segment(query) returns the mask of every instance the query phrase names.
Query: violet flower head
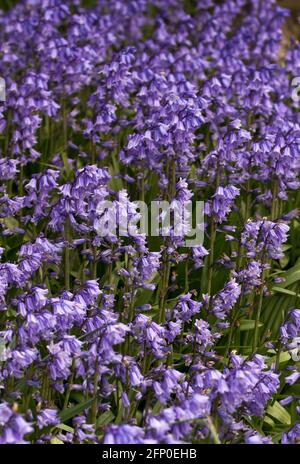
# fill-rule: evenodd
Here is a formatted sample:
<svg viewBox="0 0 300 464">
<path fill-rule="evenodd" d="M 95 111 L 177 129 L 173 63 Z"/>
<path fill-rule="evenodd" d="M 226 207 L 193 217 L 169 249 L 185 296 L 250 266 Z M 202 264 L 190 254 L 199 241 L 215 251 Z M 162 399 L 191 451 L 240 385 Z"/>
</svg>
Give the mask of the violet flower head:
<svg viewBox="0 0 300 464">
<path fill-rule="evenodd" d="M 0 428 L 1 432 L 0 443 L 3 444 L 25 444 L 29 442 L 26 439 L 26 435 L 30 434 L 33 430 L 32 426 L 27 422 L 24 419 L 21 415 L 11 409 L 8 404 L 4 402 L 0 404 Z"/>
</svg>

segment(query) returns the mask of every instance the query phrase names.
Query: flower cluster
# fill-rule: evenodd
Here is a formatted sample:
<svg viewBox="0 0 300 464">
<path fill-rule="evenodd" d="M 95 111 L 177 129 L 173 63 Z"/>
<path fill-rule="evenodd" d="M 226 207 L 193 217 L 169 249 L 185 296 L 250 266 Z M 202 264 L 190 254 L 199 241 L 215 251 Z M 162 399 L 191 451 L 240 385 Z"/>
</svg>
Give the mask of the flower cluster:
<svg viewBox="0 0 300 464">
<path fill-rule="evenodd" d="M 0 74 L 6 84 L 6 99 L 0 105 L 0 443 L 118 443 L 300 443 L 298 380 L 300 376 L 297 351 L 300 334 L 300 310 L 295 308 L 299 294 L 299 244 L 298 197 L 300 166 L 300 114 L 292 95 L 290 80 L 300 74 L 299 43 L 283 41 L 283 25 L 289 13 L 273 0 L 182 1 L 178 0 L 95 0 L 24 0 L 0 13 Z M 204 203 L 203 243 L 186 247 L 193 212 L 189 210 L 180 228 L 173 219 L 187 201 Z M 141 225 L 146 219 L 139 204 L 155 202 L 171 205 L 170 224 L 164 225 L 165 211 L 157 212 L 163 234 L 147 235 Z"/>
</svg>

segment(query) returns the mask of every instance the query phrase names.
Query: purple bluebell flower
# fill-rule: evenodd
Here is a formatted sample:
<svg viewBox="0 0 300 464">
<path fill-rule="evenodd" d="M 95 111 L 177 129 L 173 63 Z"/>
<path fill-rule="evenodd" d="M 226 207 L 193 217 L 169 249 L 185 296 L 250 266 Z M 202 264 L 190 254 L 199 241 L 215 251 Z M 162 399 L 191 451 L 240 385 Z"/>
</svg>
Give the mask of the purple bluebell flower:
<svg viewBox="0 0 300 464">
<path fill-rule="evenodd" d="M 43 409 L 38 413 L 37 418 L 37 424 L 39 429 L 50 426 L 51 425 L 57 425 L 60 421 L 57 412 L 57 410 L 53 409 Z"/>
<path fill-rule="evenodd" d="M 0 441 L 1 444 L 25 444 L 29 442 L 26 439 L 26 435 L 30 434 L 33 430 L 32 426 L 27 422 L 24 419 L 20 414 L 12 410 L 7 403 L 4 402 L 0 404 L 0 428 L 1 432 Z"/>
</svg>

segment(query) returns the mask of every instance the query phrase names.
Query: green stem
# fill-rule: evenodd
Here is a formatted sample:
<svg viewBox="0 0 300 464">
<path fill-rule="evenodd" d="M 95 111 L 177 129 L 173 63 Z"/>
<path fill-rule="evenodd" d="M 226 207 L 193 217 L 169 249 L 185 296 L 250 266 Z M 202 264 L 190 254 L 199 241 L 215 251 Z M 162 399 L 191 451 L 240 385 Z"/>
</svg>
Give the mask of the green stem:
<svg viewBox="0 0 300 464">
<path fill-rule="evenodd" d="M 166 297 L 167 299 L 169 281 L 170 277 L 171 266 L 167 252 L 168 244 L 167 239 L 165 239 L 164 244 L 163 260 L 162 277 L 162 283 L 160 291 L 159 300 L 159 314 L 158 323 L 164 323 L 165 321 Z M 166 167 L 170 180 L 167 195 L 169 202 L 173 199 L 175 195 L 176 185 L 176 165 L 174 160 L 172 161 L 171 174 L 169 171 L 169 162 Z"/>
<path fill-rule="evenodd" d="M 208 273 L 207 286 L 206 293 L 211 294 L 212 288 L 212 282 L 214 262 L 214 255 L 215 247 L 216 233 L 217 227 L 212 214 L 211 218 L 210 239 L 209 251 L 208 262 Z M 215 183 L 216 190 L 218 189 L 220 182 L 220 163 L 218 159 L 217 164 L 217 169 Z M 210 302 L 209 304 L 210 308 L 212 303 L 212 298 L 210 298 Z"/>
<path fill-rule="evenodd" d="M 207 419 L 207 424 L 211 433 L 211 435 L 213 439 L 214 444 L 221 444 L 220 438 L 219 438 L 217 430 L 211 417 L 209 416 Z"/>
<path fill-rule="evenodd" d="M 147 353 L 146 343 L 144 343 L 144 357 L 143 361 L 142 374 L 145 375 L 147 371 L 148 358 Z"/>
<path fill-rule="evenodd" d="M 70 228 L 69 219 L 66 220 L 65 229 L 65 239 L 66 245 L 65 243 L 64 262 L 64 272 L 65 286 L 66 290 L 70 290 L 70 250 L 69 246 L 70 234 Z"/>
<path fill-rule="evenodd" d="M 170 272 L 171 267 L 168 258 L 167 252 L 165 251 L 163 257 L 164 255 L 163 272 L 162 285 L 160 294 L 159 303 L 159 318 L 158 322 L 160 323 L 164 323 L 165 321 L 166 298 L 167 297 Z"/>
<path fill-rule="evenodd" d="M 211 222 L 210 244 L 208 266 L 208 277 L 207 288 L 207 292 L 210 296 L 211 293 L 212 287 L 213 265 L 214 267 L 214 253 L 216 234 L 216 224 L 212 216 L 211 221 Z"/>
<path fill-rule="evenodd" d="M 91 279 L 93 279 L 93 280 L 97 278 L 97 253 L 96 249 L 92 244 L 92 257 L 93 257 L 91 265 Z"/>
<path fill-rule="evenodd" d="M 262 281 L 259 294 L 259 297 L 257 309 L 255 321 L 254 335 L 253 340 L 253 354 L 255 354 L 257 350 L 258 344 L 259 329 L 259 325 L 262 307 L 264 291 L 265 279 L 265 270 L 263 270 L 262 273 Z M 264 266 L 264 261 L 263 259 L 262 266 Z"/>
<path fill-rule="evenodd" d="M 189 289 L 189 254 L 188 256 L 185 263 L 185 280 L 184 293 L 188 293 Z"/>
<path fill-rule="evenodd" d="M 50 379 L 48 373 L 45 373 L 43 378 L 42 391 L 42 396 L 45 402 L 49 401 L 50 395 L 51 397 L 50 390 Z"/>
<path fill-rule="evenodd" d="M 66 391 L 63 407 L 63 409 L 66 409 L 68 405 L 70 396 L 72 389 L 71 385 L 73 384 L 74 380 L 74 372 L 75 364 L 74 359 L 72 363 L 71 370 L 72 374 L 69 376 L 68 383 L 68 387 Z"/>
<path fill-rule="evenodd" d="M 275 220 L 277 218 L 278 214 L 278 197 L 277 199 L 278 191 L 278 186 L 276 181 L 275 179 L 273 184 L 272 199 L 271 216 L 271 220 Z"/>
<path fill-rule="evenodd" d="M 141 202 L 144 202 L 145 200 L 145 180 L 144 173 L 142 173 L 141 182 L 140 199 Z"/>
<path fill-rule="evenodd" d="M 98 373 L 99 363 L 98 354 L 96 354 L 97 358 L 96 359 L 95 365 L 94 380 L 93 385 L 94 401 L 92 405 L 91 412 L 91 422 L 96 425 L 98 408 L 98 401 L 97 397 L 98 389 Z"/>
<path fill-rule="evenodd" d="M 236 322 L 237 322 L 239 316 L 240 306 L 240 302 L 239 302 L 236 309 L 234 313 L 233 318 L 231 321 L 230 327 L 230 331 L 228 340 L 227 347 L 225 355 L 225 359 L 227 359 L 230 351 L 233 337 L 236 326 Z M 240 295 L 239 301 L 240 301 L 241 297 Z"/>
<path fill-rule="evenodd" d="M 90 139 L 90 143 L 91 159 L 91 163 L 93 166 L 96 162 L 96 153 L 95 146 L 92 140 L 92 138 Z"/>
<path fill-rule="evenodd" d="M 231 348 L 232 341 L 236 327 L 236 323 L 239 316 L 243 298 L 243 285 L 242 287 L 240 296 L 238 300 L 236 308 L 234 309 L 233 316 L 231 323 L 230 330 L 225 358 L 227 358 Z M 244 222 L 246 223 L 250 214 L 251 210 L 251 197 L 250 192 L 251 190 L 250 181 L 248 178 L 246 189 L 246 194 L 245 211 Z M 239 238 L 238 247 L 237 259 L 236 263 L 237 263 L 235 272 L 237 273 L 241 270 L 243 260 L 241 240 Z"/>
</svg>

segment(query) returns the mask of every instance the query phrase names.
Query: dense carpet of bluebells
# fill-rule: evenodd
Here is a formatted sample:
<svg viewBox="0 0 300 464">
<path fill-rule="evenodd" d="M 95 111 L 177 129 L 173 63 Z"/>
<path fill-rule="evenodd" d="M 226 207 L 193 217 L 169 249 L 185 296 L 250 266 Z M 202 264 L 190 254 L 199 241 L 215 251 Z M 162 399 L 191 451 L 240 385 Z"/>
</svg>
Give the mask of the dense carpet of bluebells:
<svg viewBox="0 0 300 464">
<path fill-rule="evenodd" d="M 300 158 L 300 114 L 297 99 L 292 97 L 292 79 L 300 75 L 300 45 L 293 38 L 283 50 L 282 28 L 289 13 L 271 0 L 163 0 L 102 0 L 86 2 L 75 0 L 23 0 L 0 12 L 0 75 L 6 82 L 6 101 L 0 102 L 0 252 L 0 443 L 300 443 L 300 377 L 298 349 L 300 332 L 300 223 L 298 219 Z M 108 200 L 139 222 L 140 214 L 134 201 L 184 200 L 205 201 L 205 235 L 203 245 L 186 248 L 184 234 L 156 237 L 137 234 L 100 236 L 97 230 L 99 201 Z"/>
</svg>

